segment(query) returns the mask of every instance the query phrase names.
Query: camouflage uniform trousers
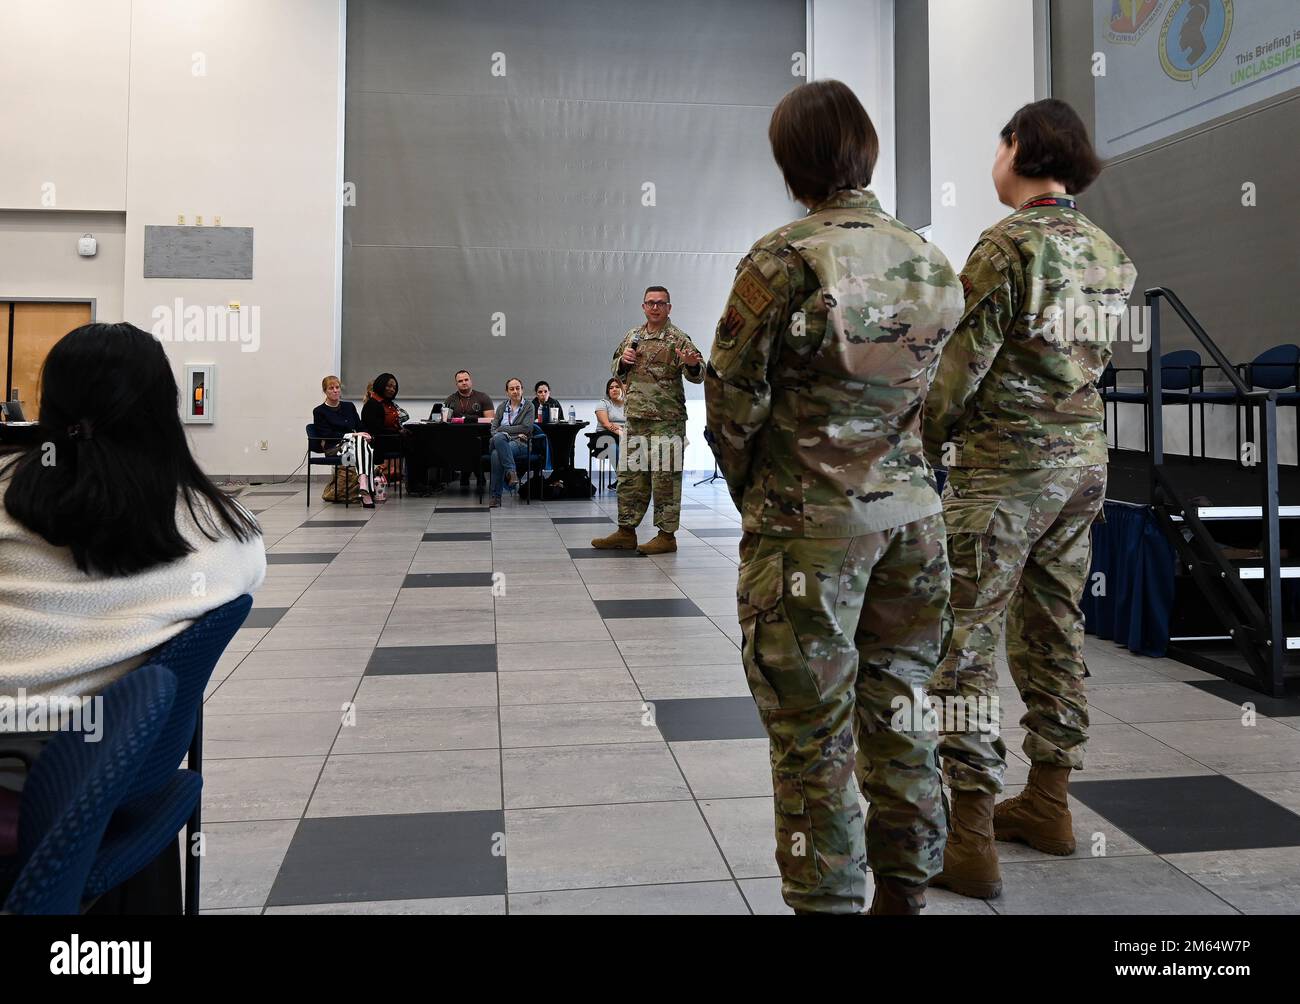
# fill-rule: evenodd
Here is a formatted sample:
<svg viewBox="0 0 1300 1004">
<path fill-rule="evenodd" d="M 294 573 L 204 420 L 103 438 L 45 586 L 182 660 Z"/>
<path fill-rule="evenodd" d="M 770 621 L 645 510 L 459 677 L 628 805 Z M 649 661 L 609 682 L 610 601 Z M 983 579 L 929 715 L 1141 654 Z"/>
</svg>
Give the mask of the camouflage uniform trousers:
<svg viewBox="0 0 1300 1004">
<path fill-rule="evenodd" d="M 1013 680 L 1027 709 L 1020 723 L 1027 730 L 1022 748 L 1032 763 L 1082 768 L 1089 722 L 1085 692 L 1084 623 L 1079 603 L 1090 571 L 1092 525 L 1105 497 L 1105 465 L 1064 468 L 1015 470 L 973 468 L 952 470 L 944 491 L 954 622 L 952 644 L 931 685 L 931 699 L 944 700 L 995 699 L 999 680 L 994 655 L 1005 616 L 1007 631 L 1007 658 Z M 950 788 L 994 794 L 1002 792 L 1006 753 L 996 714 L 983 733 L 968 719 L 963 729 L 943 732 L 940 748 L 945 777 Z"/>
<path fill-rule="evenodd" d="M 838 539 L 784 538 L 746 532 L 741 541 L 738 601 L 746 676 L 769 738 L 775 805 L 777 857 L 785 902 L 799 912 L 860 913 L 866 905 L 866 869 L 912 883 L 926 882 L 941 870 L 946 832 L 934 721 L 894 721 L 899 707 L 917 703 L 942 656 L 950 634 L 949 578 L 940 514 L 893 529 Z M 869 803 L 865 824 L 858 797 L 858 786 Z"/>
<path fill-rule="evenodd" d="M 654 525 L 661 531 L 672 534 L 679 528 L 682 484 L 682 459 L 684 455 L 685 421 L 650 421 L 629 419 L 619 461 L 617 498 L 618 504 L 618 522 L 621 527 L 634 529 L 639 526 L 653 498 L 654 504 Z"/>
</svg>

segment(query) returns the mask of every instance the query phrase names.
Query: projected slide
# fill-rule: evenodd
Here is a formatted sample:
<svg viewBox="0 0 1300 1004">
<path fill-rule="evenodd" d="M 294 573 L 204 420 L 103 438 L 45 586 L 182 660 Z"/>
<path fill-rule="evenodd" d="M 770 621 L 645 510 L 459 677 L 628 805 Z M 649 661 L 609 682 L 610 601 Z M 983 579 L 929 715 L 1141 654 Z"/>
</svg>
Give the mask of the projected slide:
<svg viewBox="0 0 1300 1004">
<path fill-rule="evenodd" d="M 1110 158 L 1300 86 L 1300 2 L 1290 0 L 1094 0 L 1094 72 L 1096 108 L 1095 142 L 1101 156 Z"/>
</svg>

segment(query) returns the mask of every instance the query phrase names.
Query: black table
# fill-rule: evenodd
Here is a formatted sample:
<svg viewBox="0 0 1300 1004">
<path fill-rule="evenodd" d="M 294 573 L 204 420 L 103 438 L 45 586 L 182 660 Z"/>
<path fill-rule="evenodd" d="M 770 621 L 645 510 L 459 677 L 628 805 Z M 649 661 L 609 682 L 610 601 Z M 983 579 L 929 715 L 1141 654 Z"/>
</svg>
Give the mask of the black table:
<svg viewBox="0 0 1300 1004">
<path fill-rule="evenodd" d="M 26 424 L 0 423 L 0 452 L 15 452 L 24 450 L 40 442 L 41 434 L 39 424 L 35 423 Z"/>
<path fill-rule="evenodd" d="M 444 422 L 410 422 L 403 427 L 412 440 L 414 449 L 408 452 L 408 457 L 414 455 L 419 463 L 448 471 L 473 472 L 479 479 L 479 496 L 481 500 L 484 474 L 482 459 L 489 451 L 492 428 L 490 423 L 467 422 L 456 423 Z"/>
<path fill-rule="evenodd" d="M 576 438 L 579 432 L 591 423 L 585 421 L 546 422 L 540 426 L 547 437 L 550 445 L 551 460 L 553 471 L 551 480 L 563 481 L 567 475 L 575 470 L 574 458 Z"/>
</svg>

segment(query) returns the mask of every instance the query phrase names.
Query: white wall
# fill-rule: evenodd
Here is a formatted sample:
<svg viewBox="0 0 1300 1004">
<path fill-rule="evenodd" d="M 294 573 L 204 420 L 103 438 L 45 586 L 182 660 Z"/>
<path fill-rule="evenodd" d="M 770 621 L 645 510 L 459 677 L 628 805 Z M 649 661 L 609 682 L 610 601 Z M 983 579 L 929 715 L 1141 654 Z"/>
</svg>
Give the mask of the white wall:
<svg viewBox="0 0 1300 1004">
<path fill-rule="evenodd" d="M 1021 105 L 1035 100 L 1034 0 L 930 0 L 930 103 L 932 240 L 959 270 L 983 230 L 1011 211 L 999 204 L 990 177 L 1000 129 Z"/>
<path fill-rule="evenodd" d="M 53 298 L 95 298 L 95 320 L 116 320 L 121 318 L 125 236 L 125 218 L 123 213 L 92 213 L 25 210 L 0 210 L 0 297 Z M 84 233 L 91 233 L 98 241 L 97 255 L 89 258 L 78 256 L 77 241 Z"/>
<path fill-rule="evenodd" d="M 189 427 L 201 466 L 213 474 L 287 474 L 299 464 L 305 448 L 304 426 L 319 398 L 319 379 L 336 367 L 334 335 L 338 284 L 337 251 L 342 146 L 339 114 L 343 11 L 342 0 L 133 0 L 124 319 L 151 330 L 158 310 L 169 308 L 179 296 L 185 305 L 222 306 L 236 299 L 244 311 L 261 313 L 256 352 L 232 342 L 172 343 L 167 346 L 179 380 L 186 363 L 215 363 L 214 425 Z M 254 228 L 254 276 L 252 280 L 143 279 L 143 226 L 176 223 L 179 216 Z M 268 451 L 259 451 L 258 440 L 268 440 Z"/>
<path fill-rule="evenodd" d="M 0 110 L 11 142 L 0 159 L 0 205 L 25 211 L 0 214 L 0 296 L 96 297 L 100 321 L 126 320 L 152 331 L 160 307 L 241 304 L 247 318 L 258 308 L 257 352 L 223 341 L 166 343 L 179 381 L 187 362 L 215 363 L 214 425 L 189 427 L 199 463 L 212 475 L 285 475 L 298 465 L 320 377 L 337 370 L 340 293 L 344 0 L 8 0 L 1 7 Z M 200 214 L 206 223 L 254 227 L 254 278 L 242 281 L 143 279 L 143 234 L 145 225 L 193 223 Z M 76 258 L 74 239 L 87 229 L 100 237 L 100 255 L 90 260 Z"/>
<path fill-rule="evenodd" d="M 0 161 L 0 208 L 94 210 L 121 210 L 125 208 L 129 47 L 132 0 L 6 0 L 0 6 L 0 117 L 6 141 Z"/>
<path fill-rule="evenodd" d="M 896 206 L 893 0 L 809 0 L 810 18 L 810 80 L 837 79 L 848 85 L 863 104 L 878 134 L 881 151 L 871 186 L 886 211 L 893 214 Z"/>
</svg>

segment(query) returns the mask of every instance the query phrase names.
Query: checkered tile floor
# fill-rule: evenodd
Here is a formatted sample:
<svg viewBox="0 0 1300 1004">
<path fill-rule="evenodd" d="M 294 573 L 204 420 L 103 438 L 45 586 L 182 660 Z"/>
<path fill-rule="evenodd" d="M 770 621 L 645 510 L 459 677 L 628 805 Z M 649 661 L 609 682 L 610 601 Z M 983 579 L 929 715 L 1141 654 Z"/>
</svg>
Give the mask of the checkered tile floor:
<svg viewBox="0 0 1300 1004">
<path fill-rule="evenodd" d="M 590 550 L 589 539 L 613 528 L 614 499 L 523 505 L 512 498 L 492 512 L 455 490 L 436 500 L 393 499 L 374 512 L 304 502 L 302 490 L 253 488 L 242 497 L 262 519 L 270 564 L 250 618 L 218 665 L 206 701 L 204 913 L 784 913 L 776 870 L 767 746 L 741 670 L 734 598 L 739 520 L 720 483 L 686 490 L 678 554 L 651 558 Z M 1061 859 L 1003 843 L 1005 895 L 989 905 L 932 889 L 928 913 L 1267 913 L 1300 911 L 1300 700 L 1270 701 L 1173 662 L 1134 657 L 1111 643 L 1088 639 L 1093 728 L 1087 768 L 1071 786 L 1079 852 Z M 1024 784 L 1029 766 L 1019 754 L 1023 709 L 1004 667 L 1001 699 L 1009 748 L 1008 795 Z M 1259 710 L 1254 725 L 1242 724 L 1245 699 Z"/>
</svg>

